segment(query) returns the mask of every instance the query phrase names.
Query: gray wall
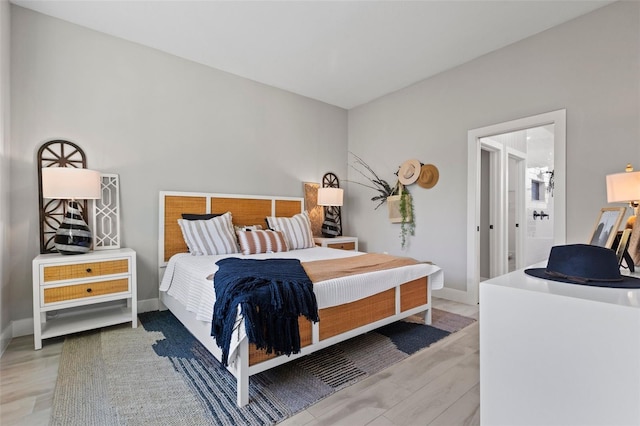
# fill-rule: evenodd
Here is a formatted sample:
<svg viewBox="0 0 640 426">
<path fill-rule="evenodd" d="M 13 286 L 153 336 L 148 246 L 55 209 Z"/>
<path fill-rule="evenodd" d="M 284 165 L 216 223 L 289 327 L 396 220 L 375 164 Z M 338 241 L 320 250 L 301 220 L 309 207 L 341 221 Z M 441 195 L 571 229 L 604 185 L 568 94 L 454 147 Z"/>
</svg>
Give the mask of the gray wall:
<svg viewBox="0 0 640 426">
<path fill-rule="evenodd" d="M 9 240 L 8 236 L 9 222 L 9 170 L 10 166 L 9 159 L 9 147 L 10 87 L 9 73 L 10 51 L 10 6 L 8 0 L 0 0 L 0 354 L 4 349 L 10 338 L 9 327 L 10 323 L 9 274 Z"/>
<path fill-rule="evenodd" d="M 467 196 L 467 132 L 472 129 L 564 108 L 567 112 L 567 243 L 586 242 L 600 208 L 606 206 L 605 174 L 622 171 L 628 161 L 640 169 L 640 2 L 618 2 L 512 45 L 481 57 L 473 61 L 349 111 L 349 150 L 362 157 L 381 177 L 396 182 L 392 174 L 403 161 L 412 158 L 437 165 L 441 181 L 430 191 L 411 185 L 417 217 L 416 232 L 407 251 L 400 251 L 399 227 L 388 223 L 384 209 L 373 211 L 372 190 L 349 184 L 349 208 L 344 210 L 352 226 L 351 230 L 362 239 L 363 250 L 384 251 L 436 262 L 444 269 L 446 287 L 466 290 Z M 353 171 L 349 170 L 348 180 L 361 180 Z"/>
<path fill-rule="evenodd" d="M 347 177 L 347 148 L 364 158 L 385 180 L 394 181 L 393 173 L 404 160 L 411 158 L 438 165 L 441 181 L 431 190 L 412 187 L 417 217 L 416 235 L 405 252 L 400 249 L 399 227 L 388 222 L 384 208 L 373 211 L 372 190 L 348 183 L 344 216 L 346 233 L 360 237 L 362 250 L 393 252 L 439 263 L 446 272 L 446 287 L 464 290 L 466 277 L 466 225 L 467 133 L 470 129 L 559 109 L 567 108 L 567 242 L 584 242 L 600 208 L 606 205 L 604 174 L 621 171 L 628 161 L 640 168 L 640 24 L 640 3 L 619 2 L 347 112 L 341 109 L 301 97 L 13 6 L 11 57 L 11 139 L 10 256 L 1 261 L 10 267 L 11 319 L 23 319 L 31 317 L 30 260 L 38 253 L 37 192 L 35 157 L 39 146 L 50 139 L 63 138 L 79 144 L 87 152 L 89 167 L 120 175 L 124 246 L 135 248 L 139 255 L 139 300 L 157 298 L 157 199 L 159 190 L 186 190 L 264 194 L 302 195 L 302 181 L 317 181 L 328 170 Z M 3 309 L 8 290 L 2 285 Z M 348 180 L 360 179 L 350 171 Z"/>
<path fill-rule="evenodd" d="M 203 191 L 228 193 L 302 196 L 303 181 L 319 182 L 325 172 L 332 171 L 346 177 L 347 114 L 345 110 L 216 70 L 12 5 L 11 91 L 15 94 L 12 100 L 11 177 L 11 254 L 12 320 L 31 317 L 31 260 L 39 252 L 36 154 L 40 144 L 53 139 L 64 139 L 79 144 L 87 154 L 89 168 L 120 175 L 121 195 L 122 245 L 138 252 L 138 300 L 157 299 L 158 191 L 163 190 Z"/>
</svg>

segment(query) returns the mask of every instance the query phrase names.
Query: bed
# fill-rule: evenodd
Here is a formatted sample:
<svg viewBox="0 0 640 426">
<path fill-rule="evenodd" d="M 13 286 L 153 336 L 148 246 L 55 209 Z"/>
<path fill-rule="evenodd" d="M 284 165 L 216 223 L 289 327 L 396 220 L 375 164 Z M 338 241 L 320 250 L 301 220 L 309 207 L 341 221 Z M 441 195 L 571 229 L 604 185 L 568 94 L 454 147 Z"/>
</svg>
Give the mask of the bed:
<svg viewBox="0 0 640 426">
<path fill-rule="evenodd" d="M 304 212 L 304 198 L 288 197 L 161 191 L 159 198 L 159 242 L 160 300 L 205 347 L 220 361 L 222 352 L 211 335 L 211 319 L 215 297 L 211 279 L 217 268 L 216 261 L 226 257 L 257 259 L 281 258 L 298 259 L 305 265 L 324 264 L 329 260 L 336 263 L 358 261 L 374 255 L 323 247 L 308 247 L 273 253 L 196 255 L 190 254 L 179 221 L 185 213 L 200 214 L 229 212 L 236 230 L 246 227 L 265 226 L 265 218 L 285 218 L 301 216 Z M 421 315 L 427 325 L 431 323 L 431 291 L 443 286 L 443 275 L 440 268 L 432 264 L 415 261 L 405 266 L 393 267 L 378 271 L 331 276 L 313 284 L 313 290 L 317 299 L 319 322 L 314 323 L 300 316 L 299 322 L 301 351 L 290 356 L 269 354 L 249 343 L 241 323 L 231 345 L 227 368 L 237 380 L 237 406 L 243 406 L 249 403 L 249 377 L 253 375 L 387 324 L 414 315 Z"/>
</svg>

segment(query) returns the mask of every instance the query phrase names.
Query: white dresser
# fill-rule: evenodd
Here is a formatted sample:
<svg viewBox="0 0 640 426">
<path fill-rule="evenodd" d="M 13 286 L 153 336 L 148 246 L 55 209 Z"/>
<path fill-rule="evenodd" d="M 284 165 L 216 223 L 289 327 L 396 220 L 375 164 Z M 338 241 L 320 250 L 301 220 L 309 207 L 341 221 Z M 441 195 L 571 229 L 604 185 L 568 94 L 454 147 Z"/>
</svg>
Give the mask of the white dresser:
<svg viewBox="0 0 640 426">
<path fill-rule="evenodd" d="M 481 425 L 640 425 L 640 290 L 603 288 L 557 282 L 531 277 L 521 270 L 480 283 L 480 405 Z"/>
</svg>

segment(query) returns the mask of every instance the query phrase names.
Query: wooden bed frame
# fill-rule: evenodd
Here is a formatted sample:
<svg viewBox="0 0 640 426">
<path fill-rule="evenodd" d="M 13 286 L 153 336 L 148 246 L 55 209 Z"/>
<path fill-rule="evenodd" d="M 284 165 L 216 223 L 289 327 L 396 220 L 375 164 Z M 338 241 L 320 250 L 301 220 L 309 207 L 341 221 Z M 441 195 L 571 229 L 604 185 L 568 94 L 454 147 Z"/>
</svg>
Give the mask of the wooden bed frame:
<svg viewBox="0 0 640 426">
<path fill-rule="evenodd" d="M 319 310 L 320 322 L 314 324 L 300 317 L 301 352 L 290 356 L 276 356 L 257 349 L 245 339 L 239 345 L 237 359 L 226 368 L 237 378 L 237 406 L 243 406 L 249 403 L 249 376 L 253 375 L 340 342 L 404 318 L 419 314 L 423 315 L 426 324 L 431 324 L 431 290 L 427 276 L 397 285 L 393 288 L 353 302 Z M 168 261 L 174 254 L 188 251 L 177 221 L 183 213 L 218 213 L 231 212 L 234 224 L 240 226 L 261 224 L 264 228 L 266 216 L 291 216 L 304 210 L 304 198 L 269 196 L 257 196 L 161 191 L 159 202 L 159 262 L 161 279 Z M 221 360 L 221 351 L 211 336 L 210 323 L 200 321 L 179 302 L 164 292 L 160 292 L 160 300 L 217 359 Z"/>
</svg>

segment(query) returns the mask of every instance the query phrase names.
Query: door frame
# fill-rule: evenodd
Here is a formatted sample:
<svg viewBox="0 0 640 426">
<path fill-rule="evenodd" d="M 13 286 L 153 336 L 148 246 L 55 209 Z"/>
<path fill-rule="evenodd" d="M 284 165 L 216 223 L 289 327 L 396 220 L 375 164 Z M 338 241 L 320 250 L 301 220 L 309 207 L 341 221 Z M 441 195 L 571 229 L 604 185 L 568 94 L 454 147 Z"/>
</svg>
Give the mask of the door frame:
<svg viewBox="0 0 640 426">
<path fill-rule="evenodd" d="M 467 200 L 467 280 L 466 298 L 468 302 L 476 305 L 479 301 L 480 266 L 479 261 L 480 240 L 479 236 L 480 216 L 480 162 L 481 138 L 547 125 L 554 123 L 554 245 L 565 244 L 566 238 L 566 110 L 562 109 L 471 130 L 468 133 L 468 167 Z"/>
</svg>

